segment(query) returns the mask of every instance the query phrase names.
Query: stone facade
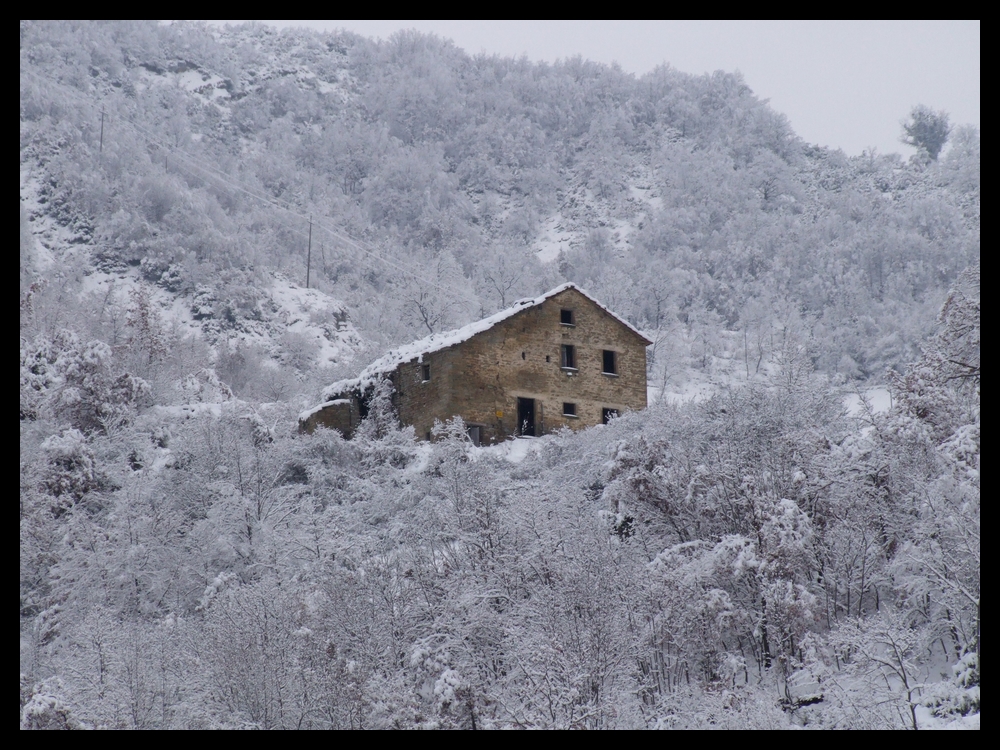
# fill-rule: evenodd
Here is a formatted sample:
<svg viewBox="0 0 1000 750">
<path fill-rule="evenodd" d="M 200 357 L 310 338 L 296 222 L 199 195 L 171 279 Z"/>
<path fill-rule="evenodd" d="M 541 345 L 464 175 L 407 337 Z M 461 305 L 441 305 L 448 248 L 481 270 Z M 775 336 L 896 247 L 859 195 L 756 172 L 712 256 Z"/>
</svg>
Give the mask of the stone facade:
<svg viewBox="0 0 1000 750">
<path fill-rule="evenodd" d="M 319 425 L 329 429 L 335 429 L 345 436 L 350 437 L 359 424 L 361 420 L 356 399 L 347 398 L 326 402 L 300 416 L 300 429 L 311 434 Z"/>
<path fill-rule="evenodd" d="M 566 427 L 576 430 L 603 423 L 613 414 L 646 408 L 646 348 L 651 342 L 573 285 L 566 285 L 537 299 L 517 305 L 488 326 L 441 348 L 430 347 L 381 375 L 390 379 L 394 389 L 393 402 L 402 424 L 413 426 L 419 438 L 429 438 L 436 419 L 443 422 L 457 415 L 465 421 L 475 442 L 490 444 L 518 434 L 541 435 Z M 349 437 L 366 411 L 364 381 L 356 381 L 332 396 L 340 397 L 309 413 L 302 426 L 311 431 L 318 423 L 337 428 Z"/>
</svg>

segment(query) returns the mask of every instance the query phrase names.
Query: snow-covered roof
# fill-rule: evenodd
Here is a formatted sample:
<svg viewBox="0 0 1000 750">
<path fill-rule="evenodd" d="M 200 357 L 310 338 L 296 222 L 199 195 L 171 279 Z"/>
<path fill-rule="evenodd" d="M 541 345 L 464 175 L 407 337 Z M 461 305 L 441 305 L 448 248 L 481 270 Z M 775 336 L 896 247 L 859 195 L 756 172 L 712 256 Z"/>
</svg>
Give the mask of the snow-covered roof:
<svg viewBox="0 0 1000 750">
<path fill-rule="evenodd" d="M 340 405 L 348 405 L 352 403 L 349 399 L 335 399 L 330 401 L 326 401 L 310 409 L 304 411 L 300 413 L 298 418 L 300 423 L 304 423 L 315 414 L 329 407 Z"/>
<path fill-rule="evenodd" d="M 358 377 L 335 382 L 322 391 L 322 400 L 327 401 L 351 391 L 364 390 L 373 385 L 377 379 L 396 370 L 399 365 L 416 360 L 421 361 L 424 355 L 439 351 L 463 342 L 507 319 L 527 309 L 537 306 L 568 289 L 574 289 L 648 344 L 649 339 L 627 322 L 612 312 L 603 304 L 570 281 L 559 286 L 538 297 L 519 300 L 509 307 L 488 317 L 451 331 L 432 334 L 422 339 L 392 350 L 366 367 Z"/>
</svg>

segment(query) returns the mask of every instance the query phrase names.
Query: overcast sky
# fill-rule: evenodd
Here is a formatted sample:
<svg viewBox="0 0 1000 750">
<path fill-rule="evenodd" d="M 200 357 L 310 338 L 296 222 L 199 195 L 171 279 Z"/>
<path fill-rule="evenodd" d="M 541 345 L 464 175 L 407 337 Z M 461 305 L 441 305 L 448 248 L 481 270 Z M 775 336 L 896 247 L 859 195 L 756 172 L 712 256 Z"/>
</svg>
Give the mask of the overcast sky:
<svg viewBox="0 0 1000 750">
<path fill-rule="evenodd" d="M 665 62 L 680 71 L 698 74 L 716 70 L 741 71 L 752 90 L 789 118 L 795 131 L 807 141 L 857 154 L 872 145 L 882 152 L 898 151 L 907 155 L 913 151 L 899 143 L 900 123 L 913 105 L 920 103 L 949 112 L 953 123 L 980 125 L 980 21 L 748 21 L 734 22 L 706 21 L 355 21 L 333 20 L 329 21 L 263 21 L 277 26 L 306 26 L 325 29 L 345 28 L 366 36 L 384 38 L 401 29 L 413 28 L 448 38 L 470 53 L 488 52 L 551 61 L 576 55 L 606 63 L 616 61 L 626 70 L 640 75 Z M 239 21 L 209 21 L 220 24 Z"/>
</svg>

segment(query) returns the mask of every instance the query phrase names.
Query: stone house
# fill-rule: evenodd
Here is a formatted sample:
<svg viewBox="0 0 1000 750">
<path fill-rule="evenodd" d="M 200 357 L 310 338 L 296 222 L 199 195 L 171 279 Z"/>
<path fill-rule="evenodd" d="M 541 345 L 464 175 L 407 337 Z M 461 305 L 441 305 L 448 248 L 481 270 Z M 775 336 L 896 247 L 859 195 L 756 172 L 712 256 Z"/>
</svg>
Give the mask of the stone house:
<svg viewBox="0 0 1000 750">
<path fill-rule="evenodd" d="M 392 401 L 402 425 L 412 425 L 418 437 L 429 439 L 435 422 L 461 416 L 475 445 L 495 443 L 516 435 L 537 436 L 563 428 L 580 429 L 603 423 L 623 411 L 644 409 L 647 404 L 646 373 L 646 347 L 653 342 L 570 282 L 534 299 L 521 300 L 508 309 L 454 331 L 435 334 L 390 352 L 366 368 L 358 378 L 337 382 L 323 390 L 323 403 L 300 416 L 301 429 L 311 432 L 318 424 L 341 431 L 348 439 L 365 416 L 377 380 L 388 379 L 393 387 Z"/>
</svg>

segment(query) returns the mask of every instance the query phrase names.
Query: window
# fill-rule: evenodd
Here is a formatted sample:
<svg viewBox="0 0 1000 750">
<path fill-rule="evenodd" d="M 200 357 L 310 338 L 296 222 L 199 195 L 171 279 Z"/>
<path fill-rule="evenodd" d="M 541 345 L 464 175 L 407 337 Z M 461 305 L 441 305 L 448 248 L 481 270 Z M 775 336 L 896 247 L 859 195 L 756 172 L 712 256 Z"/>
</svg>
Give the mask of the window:
<svg viewBox="0 0 1000 750">
<path fill-rule="evenodd" d="M 612 408 L 602 408 L 602 424 L 608 424 L 610 420 L 619 417 L 619 410 Z"/>
<path fill-rule="evenodd" d="M 577 417 L 576 408 L 576 403 L 563 402 L 563 416 L 570 417 Z"/>
<path fill-rule="evenodd" d="M 571 345 L 561 345 L 561 368 L 576 369 L 575 346 Z"/>
<path fill-rule="evenodd" d="M 575 325 L 575 320 L 574 311 L 570 309 L 561 309 L 560 314 L 560 321 L 562 325 L 566 325 L 571 326 Z"/>
<path fill-rule="evenodd" d="M 612 350 L 603 350 L 603 373 L 618 375 L 618 370 L 617 353 Z"/>
<path fill-rule="evenodd" d="M 467 425 L 467 434 L 473 445 L 477 446 L 481 446 L 481 426 L 477 425 Z"/>
<path fill-rule="evenodd" d="M 429 364 L 422 364 L 421 369 L 422 378 L 423 382 L 427 382 L 431 380 L 431 369 Z"/>
</svg>

